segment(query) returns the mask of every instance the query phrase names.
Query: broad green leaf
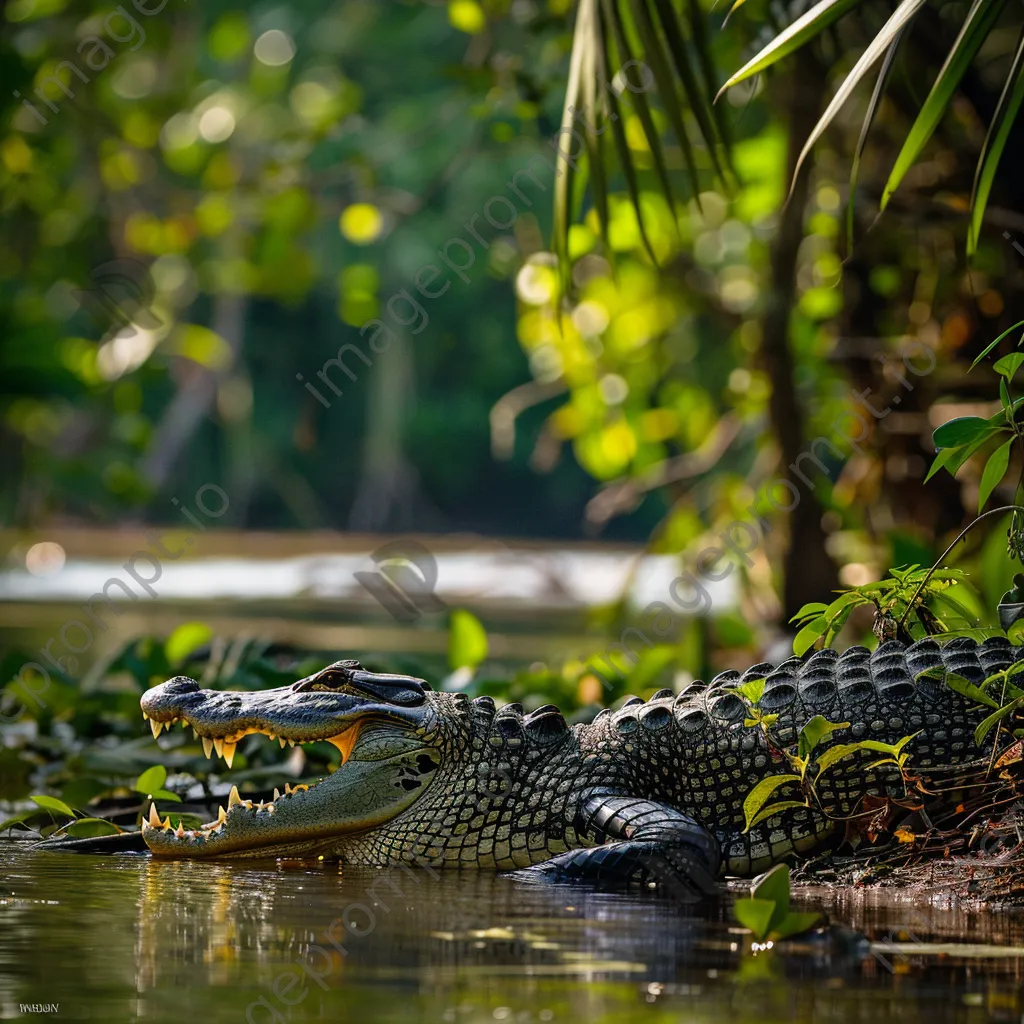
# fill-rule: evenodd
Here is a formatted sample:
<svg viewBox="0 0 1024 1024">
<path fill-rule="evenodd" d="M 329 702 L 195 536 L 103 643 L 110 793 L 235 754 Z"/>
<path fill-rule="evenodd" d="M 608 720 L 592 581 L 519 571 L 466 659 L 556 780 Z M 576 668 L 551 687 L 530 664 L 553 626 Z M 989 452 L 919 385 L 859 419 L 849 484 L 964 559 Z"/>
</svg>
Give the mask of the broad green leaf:
<svg viewBox="0 0 1024 1024">
<path fill-rule="evenodd" d="M 781 59 L 798 49 L 821 32 L 849 10 L 858 4 L 861 0 L 819 0 L 821 1 L 785 29 L 725 83 L 716 97 L 716 102 L 725 90 L 766 69 Z"/>
<path fill-rule="evenodd" d="M 813 645 L 827 630 L 829 626 L 828 618 L 822 615 L 800 630 L 794 640 L 793 645 L 794 654 L 799 657 L 806 653 Z"/>
<path fill-rule="evenodd" d="M 212 631 L 207 624 L 199 622 L 190 622 L 178 626 L 171 634 L 165 642 L 165 654 L 169 663 L 175 668 L 184 663 L 191 654 L 212 640 Z"/>
<path fill-rule="evenodd" d="M 733 912 L 736 919 L 742 926 L 750 930 L 758 941 L 762 941 L 766 938 L 770 921 L 775 911 L 775 902 L 767 900 L 749 898 L 738 900 L 734 903 Z"/>
<path fill-rule="evenodd" d="M 752 825 L 757 814 L 774 791 L 784 785 L 794 783 L 800 784 L 800 777 L 794 774 L 781 774 L 777 775 L 771 775 L 759 781 L 750 791 L 745 798 L 743 806 L 746 820 L 746 825 L 744 831 L 748 831 Z"/>
<path fill-rule="evenodd" d="M 144 771 L 137 779 L 134 788 L 138 792 L 145 794 L 150 794 L 162 788 L 167 778 L 167 771 L 162 765 L 155 765 Z"/>
<path fill-rule="evenodd" d="M 885 754 L 894 759 L 899 756 L 904 746 L 917 735 L 916 733 L 910 736 L 902 738 L 896 745 L 873 740 L 863 740 L 851 743 L 836 745 L 823 752 L 817 760 L 818 770 L 815 781 L 819 779 L 826 770 L 839 761 L 848 756 L 857 752 L 868 751 Z"/>
<path fill-rule="evenodd" d="M 777 864 L 755 881 L 751 888 L 751 897 L 755 899 L 770 901 L 775 904 L 775 910 L 769 922 L 769 931 L 779 926 L 789 912 L 790 892 L 790 873 L 788 864 Z"/>
<path fill-rule="evenodd" d="M 805 808 L 809 805 L 803 801 L 790 800 L 775 803 L 764 807 L 751 821 L 749 825 L 745 827 L 744 831 L 748 831 L 761 822 L 791 808 Z"/>
<path fill-rule="evenodd" d="M 987 419 L 970 416 L 953 418 L 938 427 L 933 434 L 933 443 L 937 449 L 943 448 L 956 447 L 989 437 L 997 431 Z"/>
<path fill-rule="evenodd" d="M 465 667 L 476 669 L 488 656 L 488 642 L 485 629 L 478 619 L 470 612 L 463 609 L 454 609 L 451 614 L 448 644 L 448 659 L 450 668 L 454 670 Z"/>
<path fill-rule="evenodd" d="M 971 221 L 968 233 L 967 251 L 969 256 L 975 254 L 980 238 L 984 216 L 995 175 L 1024 98 L 1024 32 L 1022 32 L 1015 56 L 987 133 L 976 174 L 971 203 Z"/>
<path fill-rule="evenodd" d="M 975 744 L 980 746 L 988 734 L 995 725 L 1022 705 L 1024 702 L 1019 697 L 997 710 L 987 717 L 977 726 L 974 736 Z"/>
<path fill-rule="evenodd" d="M 82 818 L 68 825 L 65 830 L 65 834 L 77 838 L 94 838 L 100 836 L 118 834 L 123 831 L 110 821 L 98 818 Z"/>
<path fill-rule="evenodd" d="M 945 683 L 954 691 L 978 703 L 994 708 L 998 708 L 999 704 L 979 687 L 963 677 L 953 673 L 947 673 Z"/>
<path fill-rule="evenodd" d="M 772 932 L 777 939 L 783 939 L 807 932 L 824 922 L 824 917 L 821 913 L 811 911 L 807 912 L 789 912 L 780 924 L 773 927 Z"/>
<path fill-rule="evenodd" d="M 748 700 L 753 706 L 757 705 L 763 695 L 766 683 L 765 678 L 760 678 L 747 681 L 734 687 L 735 692 Z"/>
<path fill-rule="evenodd" d="M 173 792 L 160 788 L 159 788 L 148 794 L 153 800 L 161 800 L 175 802 L 181 802 L 181 798 Z"/>
<path fill-rule="evenodd" d="M 879 208 L 885 209 L 891 196 L 922 152 L 950 105 L 959 84 L 982 44 L 989 35 L 1007 0 L 975 0 L 967 15 L 939 73 L 906 138 L 883 192 Z"/>
<path fill-rule="evenodd" d="M 945 448 L 938 451 L 937 455 L 927 473 L 924 482 L 926 483 L 942 468 L 951 460 L 959 449 L 953 448 Z"/>
<path fill-rule="evenodd" d="M 74 817 L 75 813 L 69 806 L 62 801 L 54 797 L 42 795 L 33 795 L 29 798 L 40 807 L 46 810 L 54 812 L 70 817 Z"/>
<path fill-rule="evenodd" d="M 1012 379 L 1022 364 L 1024 364 L 1024 352 L 1017 351 L 1002 357 L 993 364 L 993 370 L 1008 380 Z M 1007 394 L 1005 405 L 1010 406 L 1009 398 Z M 1001 385 L 1005 386 L 1004 382 L 1000 381 Z"/>
<path fill-rule="evenodd" d="M 798 756 L 806 761 L 819 743 L 833 732 L 850 726 L 850 722 L 834 723 L 830 722 L 821 715 L 814 715 L 802 728 L 799 737 Z"/>
<path fill-rule="evenodd" d="M 973 369 L 988 355 L 1010 334 L 1019 328 L 1024 327 L 1024 319 L 1009 328 L 1001 334 L 982 351 L 975 359 L 972 363 L 971 369 Z"/>
<path fill-rule="evenodd" d="M 867 72 L 885 53 L 902 31 L 918 13 L 927 0 L 902 0 L 883 27 L 878 31 L 839 88 L 807 139 L 799 156 L 792 177 L 790 189 L 791 195 L 807 155 L 837 115 Z"/>
<path fill-rule="evenodd" d="M 33 817 L 41 813 L 39 809 L 34 808 L 19 813 L 3 821 L 0 825 L 0 833 L 4 832 L 15 824 L 20 824 L 24 823 Z"/>
<path fill-rule="evenodd" d="M 992 492 L 1004 477 L 1008 468 L 1012 445 L 1016 440 L 1015 434 L 996 449 L 988 459 L 983 472 L 979 488 L 979 502 L 978 509 L 979 515 L 990 496 Z"/>
<path fill-rule="evenodd" d="M 801 608 L 789 621 L 793 623 L 812 616 L 816 616 L 826 611 L 828 605 L 822 602 L 812 602 L 803 605 Z"/>
</svg>

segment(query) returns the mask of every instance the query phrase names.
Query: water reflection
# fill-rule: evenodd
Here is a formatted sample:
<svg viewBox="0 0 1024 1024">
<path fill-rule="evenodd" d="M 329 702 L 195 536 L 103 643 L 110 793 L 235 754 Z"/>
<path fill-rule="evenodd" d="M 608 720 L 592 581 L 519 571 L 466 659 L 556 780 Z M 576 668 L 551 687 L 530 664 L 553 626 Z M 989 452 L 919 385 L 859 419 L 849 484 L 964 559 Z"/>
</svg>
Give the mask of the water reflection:
<svg viewBox="0 0 1024 1024">
<path fill-rule="evenodd" d="M 696 915 L 650 896 L 624 896 L 536 884 L 489 874 L 438 874 L 428 870 L 344 872 L 328 864 L 262 863 L 235 865 L 33 854 L 21 842 L 0 845 L 0 1017 L 18 1017 L 21 1002 L 58 1003 L 60 1019 L 179 1021 L 194 1016 L 204 1021 L 423 1021 L 484 1022 L 684 1020 L 708 1021 L 873 1020 L 1019 1021 L 1024 927 L 1020 915 L 903 908 L 889 896 L 866 898 L 812 891 L 801 898 L 839 923 L 829 934 L 754 958 L 743 953 L 744 936 L 730 927 L 723 904 Z M 957 947 L 956 955 L 937 955 L 918 944 L 937 941 L 988 944 L 999 950 Z M 864 935 L 882 941 L 901 931 L 896 947 L 871 947 Z"/>
</svg>

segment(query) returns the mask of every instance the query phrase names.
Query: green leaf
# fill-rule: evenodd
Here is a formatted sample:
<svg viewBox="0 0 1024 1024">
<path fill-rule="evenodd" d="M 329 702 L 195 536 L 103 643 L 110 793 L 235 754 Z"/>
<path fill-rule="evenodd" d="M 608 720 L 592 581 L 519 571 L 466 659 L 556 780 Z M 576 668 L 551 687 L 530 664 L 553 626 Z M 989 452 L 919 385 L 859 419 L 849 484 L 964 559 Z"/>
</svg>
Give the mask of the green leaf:
<svg viewBox="0 0 1024 1024">
<path fill-rule="evenodd" d="M 766 683 L 765 678 L 760 678 L 747 681 L 734 687 L 734 691 L 749 701 L 751 705 L 756 706 L 763 695 Z"/>
<path fill-rule="evenodd" d="M 799 611 L 789 620 L 792 624 L 805 618 L 816 617 L 827 610 L 828 606 L 822 602 L 812 602 L 803 605 Z"/>
<path fill-rule="evenodd" d="M 148 794 L 153 800 L 160 800 L 176 802 L 181 802 L 181 798 L 173 792 L 160 788 L 159 788 Z"/>
<path fill-rule="evenodd" d="M 847 209 L 847 252 L 851 253 L 854 246 L 854 225 L 856 188 L 861 160 L 871 126 L 878 110 L 903 34 L 902 30 L 894 39 L 886 54 L 867 109 L 852 161 L 849 183 Z"/>
<path fill-rule="evenodd" d="M 955 447 L 974 442 L 980 439 L 984 439 L 994 434 L 996 430 L 988 420 L 979 417 L 967 416 L 952 419 L 938 427 L 933 434 L 933 443 L 937 449 Z"/>
<path fill-rule="evenodd" d="M 1017 351 L 1002 357 L 993 364 L 992 369 L 1007 380 L 1012 380 L 1017 371 L 1024 362 L 1024 352 Z M 1005 403 L 1008 407 L 1010 404 L 1008 395 Z"/>
<path fill-rule="evenodd" d="M 790 912 L 779 925 L 775 926 L 771 931 L 776 939 L 785 939 L 811 930 L 824 921 L 824 914 L 812 911 L 807 912 Z"/>
<path fill-rule="evenodd" d="M 775 905 L 775 910 L 767 927 L 771 930 L 779 926 L 789 912 L 790 894 L 790 873 L 788 864 L 777 864 L 753 882 L 750 895 L 753 899 L 769 901 Z"/>
<path fill-rule="evenodd" d="M 1004 477 L 1008 468 L 1011 448 L 1017 437 L 1012 436 L 1001 445 L 987 460 L 982 476 L 979 488 L 979 502 L 978 509 L 979 515 L 990 496 L 992 492 Z"/>
<path fill-rule="evenodd" d="M 799 156 L 792 176 L 790 190 L 791 195 L 806 157 L 818 140 L 838 114 L 861 80 L 875 63 L 882 57 L 903 30 L 917 14 L 927 0 L 902 0 L 883 27 L 877 32 L 839 88 L 807 139 Z"/>
<path fill-rule="evenodd" d="M 172 667 L 178 667 L 186 661 L 188 657 L 205 644 L 209 643 L 213 635 L 209 626 L 200 622 L 183 623 L 173 631 L 166 641 L 164 647 L 165 656 Z"/>
<path fill-rule="evenodd" d="M 783 785 L 794 783 L 800 784 L 800 776 L 793 774 L 780 774 L 778 775 L 770 775 L 758 782 L 750 791 L 744 800 L 743 808 L 746 820 L 744 831 L 748 831 L 754 823 L 754 819 L 772 793 Z"/>
<path fill-rule="evenodd" d="M 955 448 L 945 448 L 938 451 L 937 455 L 927 473 L 924 482 L 927 483 L 932 477 L 936 473 L 951 460 L 959 449 Z"/>
<path fill-rule="evenodd" d="M 769 900 L 755 899 L 751 898 L 738 900 L 734 903 L 733 914 L 740 925 L 750 930 L 758 941 L 762 941 L 767 937 L 769 923 L 775 911 L 775 903 Z"/>
<path fill-rule="evenodd" d="M 863 740 L 846 744 L 839 744 L 824 751 L 817 760 L 818 770 L 815 781 L 819 780 L 825 771 L 840 760 L 852 754 L 863 751 L 882 753 L 893 759 L 898 758 L 904 746 L 917 735 L 916 733 L 910 736 L 902 738 L 897 744 L 889 744 L 881 741 Z"/>
<path fill-rule="evenodd" d="M 861 0 L 820 0 L 820 2 L 791 24 L 736 73 L 727 80 L 716 97 L 716 102 L 725 90 L 766 69 L 781 59 L 798 49 L 857 4 Z"/>
<path fill-rule="evenodd" d="M 30 809 L 15 815 L 3 821 L 0 825 L 0 833 L 2 833 L 14 825 L 24 823 L 33 817 L 41 813 L 41 811 L 34 809 Z"/>
<path fill-rule="evenodd" d="M 880 209 L 885 209 L 891 196 L 921 153 L 949 107 L 959 84 L 982 44 L 988 36 L 1005 5 L 1006 0 L 974 0 L 942 67 L 903 144 L 882 195 Z"/>
<path fill-rule="evenodd" d="M 64 834 L 77 838 L 92 838 L 100 836 L 118 834 L 124 831 L 111 822 L 101 818 L 82 818 L 68 825 Z"/>
<path fill-rule="evenodd" d="M 148 795 L 162 788 L 167 778 L 167 771 L 162 765 L 155 765 L 143 772 L 136 781 L 134 788 L 136 791 Z"/>
<path fill-rule="evenodd" d="M 807 760 L 819 743 L 833 732 L 850 726 L 850 722 L 834 723 L 830 722 L 821 715 L 814 715 L 802 728 L 799 736 L 798 755 L 801 759 Z"/>
<path fill-rule="evenodd" d="M 451 612 L 448 643 L 448 660 L 450 668 L 454 670 L 465 667 L 474 669 L 484 661 L 488 654 L 488 642 L 486 632 L 480 621 L 470 612 L 463 609 L 456 609 Z"/>
<path fill-rule="evenodd" d="M 963 677 L 953 673 L 947 673 L 945 683 L 954 691 L 980 704 L 994 708 L 998 708 L 999 704 L 980 688 Z"/>
<path fill-rule="evenodd" d="M 658 261 L 646 230 L 641 202 L 639 185 L 635 166 L 625 129 L 626 119 L 623 114 L 614 90 L 610 87 L 606 92 L 606 101 L 608 105 L 612 136 L 619 164 L 625 180 L 630 201 L 637 218 L 638 230 L 645 249 L 652 262 L 656 265 Z M 600 27 L 599 34 L 604 43 L 604 63 L 607 68 L 613 66 L 611 44 L 611 31 L 608 23 L 607 2 L 603 2 L 597 9 Z M 623 64 L 629 58 L 623 58 Z"/>
<path fill-rule="evenodd" d="M 971 202 L 971 221 L 968 233 L 967 251 L 969 256 L 975 254 L 981 235 L 981 229 L 990 193 L 1000 161 L 1024 98 L 1024 31 L 1022 31 L 1018 47 L 986 136 L 976 173 Z"/>
<path fill-rule="evenodd" d="M 1024 319 L 1009 328 L 1001 334 L 980 353 L 971 364 L 971 369 L 973 369 L 1011 333 L 1019 328 L 1024 327 Z"/>
<path fill-rule="evenodd" d="M 42 795 L 33 795 L 29 798 L 40 807 L 46 810 L 61 814 L 70 817 L 74 817 L 75 813 L 69 806 L 62 801 L 54 797 Z"/>
<path fill-rule="evenodd" d="M 1019 697 L 997 710 L 987 717 L 977 726 L 974 736 L 975 744 L 980 746 L 990 731 L 997 723 L 1010 714 L 1024 703 Z"/>
<path fill-rule="evenodd" d="M 801 657 L 827 630 L 829 626 L 829 620 L 822 615 L 800 630 L 793 642 L 793 651 L 796 656 Z"/>
<path fill-rule="evenodd" d="M 763 821 L 791 808 L 805 808 L 809 805 L 804 801 L 789 800 L 787 801 L 781 801 L 764 807 L 751 821 L 749 825 L 745 827 L 744 831 L 747 831 Z"/>
</svg>

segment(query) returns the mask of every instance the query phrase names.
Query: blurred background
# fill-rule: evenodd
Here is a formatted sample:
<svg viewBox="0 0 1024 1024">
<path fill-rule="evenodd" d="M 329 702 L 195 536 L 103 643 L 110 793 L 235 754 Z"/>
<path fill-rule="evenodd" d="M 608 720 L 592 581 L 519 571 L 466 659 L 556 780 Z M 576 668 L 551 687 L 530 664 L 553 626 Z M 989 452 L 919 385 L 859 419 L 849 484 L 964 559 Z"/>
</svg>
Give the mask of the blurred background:
<svg viewBox="0 0 1024 1024">
<path fill-rule="evenodd" d="M 892 67 L 866 143 L 861 134 L 872 86 L 862 86 L 812 151 L 788 204 L 792 168 L 833 86 L 894 7 L 869 2 L 772 70 L 726 92 L 715 108 L 732 160 L 731 189 L 720 185 L 708 147 L 694 144 L 698 189 L 690 188 L 682 149 L 668 140 L 662 155 L 677 192 L 671 207 L 639 113 L 623 93 L 623 126 L 647 241 L 620 171 L 609 180 L 607 247 L 590 197 L 576 203 L 566 229 L 569 288 L 563 294 L 554 246 L 553 135 L 561 124 L 575 12 L 570 0 L 303 0 L 299 2 L 8 0 L 3 4 L 0 293 L 0 638 L 6 682 L 32 660 L 53 673 L 50 697 L 28 719 L 75 718 L 78 692 L 128 692 L 198 658 L 208 677 L 254 685 L 344 652 L 404 665 L 538 704 L 553 698 L 581 708 L 785 651 L 786 621 L 806 602 L 883 577 L 890 566 L 931 563 L 976 509 L 981 464 L 925 482 L 935 426 L 957 415 L 990 415 L 999 406 L 996 376 L 970 361 L 1018 318 L 1024 262 L 1020 132 L 1009 139 L 975 256 L 964 253 L 975 164 L 1017 45 L 1018 25 L 993 27 L 930 143 L 880 217 L 879 201 L 892 161 L 971 4 L 948 1 L 923 10 Z M 764 516 L 759 538 L 728 578 L 689 603 L 671 634 L 606 668 L 609 690 L 587 670 L 587 658 L 621 636 L 733 522 L 751 520 L 752 507 Z M 811 4 L 748 1 L 723 25 L 728 6 L 688 0 L 701 62 L 714 88 Z M 973 609 L 988 618 L 1010 578 L 1005 525 L 994 518 L 957 553 L 981 593 Z M 409 606 L 374 552 L 410 539 L 425 589 Z M 809 449 L 820 461 L 797 502 L 764 491 Z M 857 641 L 872 623 L 855 614 L 844 637 Z M 98 623 L 81 609 L 98 592 L 104 601 Z"/>
</svg>

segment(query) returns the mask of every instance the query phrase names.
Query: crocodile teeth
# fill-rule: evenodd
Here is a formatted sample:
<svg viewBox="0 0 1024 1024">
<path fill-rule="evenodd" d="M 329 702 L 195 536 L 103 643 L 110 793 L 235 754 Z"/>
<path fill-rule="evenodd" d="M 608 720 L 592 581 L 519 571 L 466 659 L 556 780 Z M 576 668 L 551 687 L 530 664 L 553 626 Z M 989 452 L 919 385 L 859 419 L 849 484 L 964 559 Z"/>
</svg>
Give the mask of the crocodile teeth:
<svg viewBox="0 0 1024 1024">
<path fill-rule="evenodd" d="M 295 745 L 295 741 L 289 738 L 288 743 L 290 747 L 294 747 Z"/>
<path fill-rule="evenodd" d="M 151 719 L 150 724 L 151 730 L 154 738 L 159 737 L 163 727 L 163 723 Z"/>
<path fill-rule="evenodd" d="M 220 738 L 213 738 L 213 744 L 215 749 L 218 756 L 222 756 L 223 752 L 223 740 Z"/>
<path fill-rule="evenodd" d="M 233 785 L 229 794 L 228 807 L 229 811 L 234 805 L 242 803 L 237 787 Z"/>
<path fill-rule="evenodd" d="M 223 756 L 228 768 L 232 767 L 236 746 L 234 742 L 225 741 L 222 748 L 223 752 Z"/>
<path fill-rule="evenodd" d="M 161 826 L 161 820 L 157 811 L 155 804 L 151 803 L 149 812 L 148 823 L 152 827 L 157 828 Z"/>
<path fill-rule="evenodd" d="M 218 824 L 223 823 L 227 817 L 226 812 L 223 806 L 218 806 Z"/>
<path fill-rule="evenodd" d="M 179 822 L 179 825 L 175 832 L 176 837 L 180 839 L 184 838 L 186 833 L 184 828 Z"/>
<path fill-rule="evenodd" d="M 194 739 L 199 739 L 199 735 L 198 731 L 194 726 L 193 729 L 193 735 Z"/>
<path fill-rule="evenodd" d="M 275 801 L 279 799 L 281 795 L 279 789 L 275 788 L 273 794 L 273 800 Z"/>
<path fill-rule="evenodd" d="M 205 754 L 207 758 L 210 758 L 213 752 L 214 747 L 214 743 L 211 738 L 203 736 L 202 741 Z"/>
<path fill-rule="evenodd" d="M 148 714 L 143 709 L 142 714 L 142 716 L 144 720 L 148 720 L 149 718 Z"/>
</svg>

